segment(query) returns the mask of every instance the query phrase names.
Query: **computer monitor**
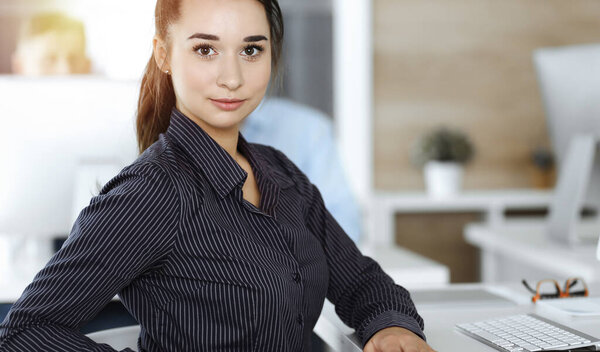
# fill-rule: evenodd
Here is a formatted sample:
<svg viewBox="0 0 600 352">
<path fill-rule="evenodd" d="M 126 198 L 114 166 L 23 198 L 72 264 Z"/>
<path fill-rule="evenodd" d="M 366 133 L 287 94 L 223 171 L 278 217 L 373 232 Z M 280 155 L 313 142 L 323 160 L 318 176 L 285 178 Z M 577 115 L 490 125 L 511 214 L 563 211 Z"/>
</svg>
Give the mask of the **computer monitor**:
<svg viewBox="0 0 600 352">
<path fill-rule="evenodd" d="M 81 183 L 92 177 L 89 172 L 97 172 L 98 181 L 106 182 L 108 177 L 137 158 L 134 118 L 139 90 L 139 83 L 134 81 L 116 81 L 93 76 L 29 78 L 28 77 L 0 76 L 0 113 L 2 136 L 0 143 L 0 235 L 19 236 L 64 236 L 70 232 L 74 218 L 74 203 L 77 197 L 81 198 Z M 87 203 L 92 195 L 87 194 Z"/>
<path fill-rule="evenodd" d="M 597 237 L 599 231 L 593 223 L 598 220 L 598 214 L 600 207 L 600 155 L 597 142 L 600 138 L 600 44 L 537 49 L 534 53 L 534 62 L 546 116 L 547 125 L 559 172 L 559 177 L 550 211 L 548 232 L 551 238 L 572 244 L 577 242 L 582 238 Z M 592 225 L 581 226 L 580 214 L 585 207 L 597 216 L 591 219 Z"/>
<path fill-rule="evenodd" d="M 570 143 L 575 135 L 588 134 L 600 136 L 600 44 L 591 44 L 548 48 L 542 48 L 535 51 L 533 56 L 549 134 L 555 157 L 559 171 Z M 586 200 L 588 205 L 598 207 L 600 203 L 600 165 L 595 165 Z"/>
</svg>

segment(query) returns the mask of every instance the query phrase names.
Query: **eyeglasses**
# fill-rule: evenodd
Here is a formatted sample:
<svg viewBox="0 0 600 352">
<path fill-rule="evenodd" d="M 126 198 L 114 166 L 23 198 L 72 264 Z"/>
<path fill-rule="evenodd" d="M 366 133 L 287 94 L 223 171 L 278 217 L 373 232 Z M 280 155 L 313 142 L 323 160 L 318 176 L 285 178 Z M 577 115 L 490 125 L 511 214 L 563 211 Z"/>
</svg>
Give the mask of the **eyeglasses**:
<svg viewBox="0 0 600 352">
<path fill-rule="evenodd" d="M 564 289 L 562 289 L 557 281 L 552 279 L 545 279 L 537 282 L 536 289 L 532 289 L 530 285 L 524 280 L 522 280 L 523 285 L 533 294 L 532 301 L 535 303 L 538 299 L 557 298 L 561 298 L 583 296 L 588 296 L 588 289 L 586 284 L 582 278 L 568 278 L 564 285 Z"/>
</svg>

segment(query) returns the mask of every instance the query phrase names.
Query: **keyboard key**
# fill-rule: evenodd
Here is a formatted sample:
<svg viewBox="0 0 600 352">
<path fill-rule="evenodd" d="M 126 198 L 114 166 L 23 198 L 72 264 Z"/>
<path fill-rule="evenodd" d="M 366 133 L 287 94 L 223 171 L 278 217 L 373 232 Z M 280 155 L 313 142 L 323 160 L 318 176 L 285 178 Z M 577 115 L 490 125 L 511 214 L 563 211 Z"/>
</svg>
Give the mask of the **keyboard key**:
<svg viewBox="0 0 600 352">
<path fill-rule="evenodd" d="M 503 340 L 497 336 L 485 331 L 472 331 L 472 333 L 483 338 L 492 342 Z"/>
<path fill-rule="evenodd" d="M 570 346 L 567 343 L 557 342 L 552 344 L 548 347 L 545 348 L 548 349 L 553 349 L 563 347 L 565 347 Z"/>
<path fill-rule="evenodd" d="M 582 334 L 581 336 L 548 323 L 533 316 L 525 315 L 519 315 L 497 319 L 456 325 L 458 328 L 467 331 L 496 346 L 498 350 L 515 352 L 519 351 L 528 352 L 533 352 L 556 349 L 571 346 L 577 346 L 591 343 L 588 335 Z"/>
</svg>

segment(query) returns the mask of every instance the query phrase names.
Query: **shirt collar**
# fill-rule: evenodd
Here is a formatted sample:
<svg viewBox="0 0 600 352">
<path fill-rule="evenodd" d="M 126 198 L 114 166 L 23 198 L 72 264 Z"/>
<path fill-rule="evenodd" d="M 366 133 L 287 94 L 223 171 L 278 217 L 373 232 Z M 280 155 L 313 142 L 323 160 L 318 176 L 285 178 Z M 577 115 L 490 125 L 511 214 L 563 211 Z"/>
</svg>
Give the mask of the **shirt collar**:
<svg viewBox="0 0 600 352">
<path fill-rule="evenodd" d="M 195 167 L 204 174 L 213 187 L 222 198 L 226 197 L 235 187 L 244 183 L 248 175 L 230 155 L 211 137 L 198 125 L 178 110 L 173 108 L 167 133 L 190 156 Z M 267 161 L 240 134 L 238 140 L 238 148 L 247 158 L 254 170 L 257 182 L 266 181 L 278 187 L 286 188 L 292 182 L 268 165 Z"/>
</svg>

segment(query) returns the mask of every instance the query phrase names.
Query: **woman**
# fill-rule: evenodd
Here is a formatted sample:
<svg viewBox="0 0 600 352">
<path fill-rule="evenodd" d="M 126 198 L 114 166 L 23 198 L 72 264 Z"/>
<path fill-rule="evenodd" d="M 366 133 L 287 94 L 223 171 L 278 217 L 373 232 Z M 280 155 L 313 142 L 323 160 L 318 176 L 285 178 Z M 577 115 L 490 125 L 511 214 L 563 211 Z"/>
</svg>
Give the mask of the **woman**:
<svg viewBox="0 0 600 352">
<path fill-rule="evenodd" d="M 156 10 L 156 32 L 153 55 L 142 83 L 138 113 L 138 138 L 142 156 L 112 179 L 80 214 L 65 245 L 30 284 L 0 327 L 0 351 L 59 351 L 112 350 L 106 345 L 99 346 L 78 333 L 78 327 L 91 318 L 116 294 L 141 325 L 139 348 L 146 351 L 308 351 L 310 336 L 326 297 L 333 302 L 340 317 L 356 330 L 367 351 L 432 351 L 424 341 L 423 324 L 407 292 L 392 282 L 370 258 L 363 257 L 325 208 L 318 191 L 283 154 L 269 147 L 247 143 L 238 132 L 239 124 L 262 100 L 281 50 L 283 28 L 280 10 L 276 0 L 158 0 Z"/>
</svg>

